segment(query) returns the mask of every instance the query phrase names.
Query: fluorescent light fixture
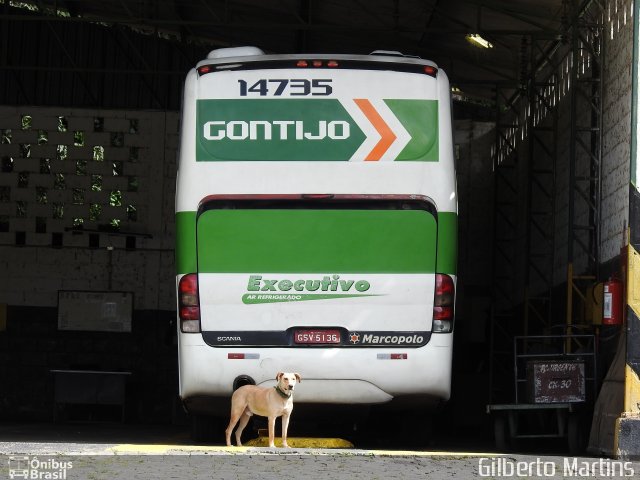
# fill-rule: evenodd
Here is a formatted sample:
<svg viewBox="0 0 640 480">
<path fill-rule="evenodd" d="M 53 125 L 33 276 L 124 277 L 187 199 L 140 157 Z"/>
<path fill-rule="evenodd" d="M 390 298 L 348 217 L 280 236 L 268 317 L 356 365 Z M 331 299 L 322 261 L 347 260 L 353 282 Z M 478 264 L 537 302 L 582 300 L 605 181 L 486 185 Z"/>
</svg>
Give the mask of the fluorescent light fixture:
<svg viewBox="0 0 640 480">
<path fill-rule="evenodd" d="M 488 48 L 493 48 L 493 45 L 479 34 L 467 34 L 465 38 L 471 43 L 478 47 L 485 48 L 490 49 Z"/>
</svg>

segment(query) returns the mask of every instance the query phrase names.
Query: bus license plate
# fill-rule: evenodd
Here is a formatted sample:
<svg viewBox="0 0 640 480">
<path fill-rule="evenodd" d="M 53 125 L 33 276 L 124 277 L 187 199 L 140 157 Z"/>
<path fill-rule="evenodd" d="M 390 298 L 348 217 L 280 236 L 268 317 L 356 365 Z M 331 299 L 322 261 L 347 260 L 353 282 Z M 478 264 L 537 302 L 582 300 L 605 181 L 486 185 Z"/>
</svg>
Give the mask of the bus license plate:
<svg viewBox="0 0 640 480">
<path fill-rule="evenodd" d="M 294 342 L 298 344 L 339 344 L 341 340 L 339 330 L 298 330 L 294 332 Z"/>
</svg>

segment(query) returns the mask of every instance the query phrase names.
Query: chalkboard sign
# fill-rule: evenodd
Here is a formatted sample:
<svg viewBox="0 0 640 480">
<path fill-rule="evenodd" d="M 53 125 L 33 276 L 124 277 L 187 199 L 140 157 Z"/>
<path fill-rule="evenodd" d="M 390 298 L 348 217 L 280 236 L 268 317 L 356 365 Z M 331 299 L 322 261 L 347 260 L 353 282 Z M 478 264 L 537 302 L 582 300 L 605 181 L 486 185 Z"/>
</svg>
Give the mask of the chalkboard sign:
<svg viewBox="0 0 640 480">
<path fill-rule="evenodd" d="M 74 291 L 58 291 L 58 330 L 71 330 L 117 332 L 130 332 L 133 308 L 133 292 Z"/>
<path fill-rule="evenodd" d="M 527 364 L 529 402 L 535 403 L 549 403 L 582 402 L 586 401 L 585 390 L 585 367 L 584 362 L 574 361 L 532 361 Z"/>
</svg>

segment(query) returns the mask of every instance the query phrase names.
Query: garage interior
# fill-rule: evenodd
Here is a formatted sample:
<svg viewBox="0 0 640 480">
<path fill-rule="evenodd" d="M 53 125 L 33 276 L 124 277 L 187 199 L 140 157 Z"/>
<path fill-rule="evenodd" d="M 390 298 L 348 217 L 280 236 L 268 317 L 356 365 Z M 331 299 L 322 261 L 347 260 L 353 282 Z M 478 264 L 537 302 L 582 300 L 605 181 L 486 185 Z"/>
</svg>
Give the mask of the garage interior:
<svg viewBox="0 0 640 480">
<path fill-rule="evenodd" d="M 624 412 L 624 336 L 621 324 L 602 324 L 604 282 L 627 279 L 627 229 L 640 229 L 630 211 L 632 127 L 634 1 L 630 0 L 352 0 L 285 0 L 266 2 L 257 0 L 55 1 L 0 1 L 0 317 L 0 421 L 49 422 L 56 411 L 55 370 L 127 372 L 124 421 L 131 424 L 186 423 L 177 398 L 177 362 L 175 336 L 174 200 L 181 94 L 185 74 L 212 49 L 253 44 L 268 53 L 365 53 L 387 49 L 435 61 L 451 78 L 459 203 L 459 248 L 453 393 L 444 410 L 449 434 L 489 443 L 505 426 L 494 420 L 505 412 L 487 414 L 487 405 L 513 404 L 523 399 L 526 378 L 516 377 L 514 346 L 519 336 L 553 336 L 564 350 L 588 357 L 586 402 L 592 407 L 603 384 L 616 415 L 597 417 L 597 436 L 590 451 L 614 456 L 613 421 Z M 88 319 L 84 327 L 60 321 L 59 308 L 70 292 L 84 292 L 83 302 L 92 303 L 88 292 L 121 294 L 133 303 L 130 322 L 98 327 Z M 111 407 L 63 411 L 73 420 L 120 419 Z M 539 345 L 521 347 L 528 354 L 549 345 L 549 337 Z M 617 356 L 622 369 L 604 378 Z M 635 453 L 640 452 L 640 435 L 636 434 Z M 581 336 L 575 342 L 561 335 Z"/>
</svg>

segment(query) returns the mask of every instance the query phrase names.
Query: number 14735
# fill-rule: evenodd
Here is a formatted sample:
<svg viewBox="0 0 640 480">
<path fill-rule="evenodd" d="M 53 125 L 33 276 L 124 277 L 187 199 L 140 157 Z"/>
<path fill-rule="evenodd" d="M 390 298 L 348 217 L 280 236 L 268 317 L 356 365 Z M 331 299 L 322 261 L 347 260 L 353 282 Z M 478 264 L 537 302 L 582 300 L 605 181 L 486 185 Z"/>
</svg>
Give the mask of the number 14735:
<svg viewBox="0 0 640 480">
<path fill-rule="evenodd" d="M 240 91 L 240 96 L 281 96 L 285 95 L 292 96 L 326 96 L 331 95 L 333 91 L 331 83 L 332 79 L 262 79 L 250 85 L 244 80 L 238 80 Z"/>
</svg>

